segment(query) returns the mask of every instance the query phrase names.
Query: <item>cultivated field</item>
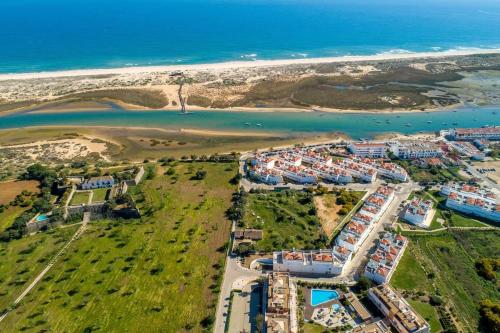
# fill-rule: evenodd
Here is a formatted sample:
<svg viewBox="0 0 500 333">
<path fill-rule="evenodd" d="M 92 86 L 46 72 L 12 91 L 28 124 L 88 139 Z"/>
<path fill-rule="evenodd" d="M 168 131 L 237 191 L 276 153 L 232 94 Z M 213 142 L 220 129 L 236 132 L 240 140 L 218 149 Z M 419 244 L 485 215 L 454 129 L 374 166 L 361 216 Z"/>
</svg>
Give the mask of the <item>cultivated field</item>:
<svg viewBox="0 0 500 333">
<path fill-rule="evenodd" d="M 180 163 L 172 166 L 158 167 L 153 179 L 145 180 L 141 186 L 133 190 L 143 216 L 142 220 L 116 221 L 95 221 L 90 224 L 90 229 L 78 240 L 73 243 L 69 250 L 53 268 L 39 285 L 1 325 L 9 331 L 25 330 L 30 331 L 47 330 L 57 332 L 90 332 L 96 330 L 107 332 L 200 332 L 210 330 L 214 317 L 223 270 L 226 244 L 229 238 L 231 224 L 225 217 L 226 210 L 230 207 L 232 194 L 237 188 L 228 182 L 237 172 L 237 164 L 193 163 Z M 206 177 L 201 180 L 192 179 L 198 169 L 206 171 Z M 166 169 L 172 167 L 175 171 L 174 175 L 164 175 Z"/>
<path fill-rule="evenodd" d="M 29 181 L 20 181 L 0 182 L 0 205 L 4 205 L 9 203 L 14 200 L 16 196 L 25 190 L 30 192 L 39 193 L 39 185 L 38 181 Z"/>
<path fill-rule="evenodd" d="M 0 243 L 0 311 L 2 311 L 10 305 L 29 284 L 34 278 L 48 263 L 53 256 L 65 243 L 75 231 L 75 227 L 69 227 L 54 230 L 17 240 L 13 240 L 8 243 Z M 3 322 L 0 326 L 0 331 L 5 332 L 9 331 Z"/>
</svg>

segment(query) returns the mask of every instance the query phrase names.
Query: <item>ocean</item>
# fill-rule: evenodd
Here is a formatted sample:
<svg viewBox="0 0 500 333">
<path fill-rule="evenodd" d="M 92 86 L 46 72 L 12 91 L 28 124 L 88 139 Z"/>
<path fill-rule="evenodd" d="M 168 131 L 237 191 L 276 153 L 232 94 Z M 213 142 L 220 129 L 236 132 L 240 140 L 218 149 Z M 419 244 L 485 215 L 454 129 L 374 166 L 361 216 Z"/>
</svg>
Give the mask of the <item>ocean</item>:
<svg viewBox="0 0 500 333">
<path fill-rule="evenodd" d="M 500 48 L 500 1 L 494 0 L 233 0 L 1 0 L 0 5 L 0 73 L 8 73 L 156 65 L 210 63 L 238 60 L 285 59 L 294 58 L 438 51 L 475 48 Z"/>
</svg>

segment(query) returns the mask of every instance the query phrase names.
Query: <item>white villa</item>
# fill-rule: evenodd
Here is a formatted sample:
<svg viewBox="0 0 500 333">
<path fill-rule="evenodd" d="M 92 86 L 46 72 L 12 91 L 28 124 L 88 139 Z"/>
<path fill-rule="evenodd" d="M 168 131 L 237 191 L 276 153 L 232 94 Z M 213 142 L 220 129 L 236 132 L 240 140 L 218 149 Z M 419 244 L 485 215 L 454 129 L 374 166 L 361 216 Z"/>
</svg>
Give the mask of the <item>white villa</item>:
<svg viewBox="0 0 500 333">
<path fill-rule="evenodd" d="M 114 178 L 110 176 L 102 176 L 100 177 L 93 177 L 89 179 L 84 181 L 81 185 L 82 190 L 87 190 L 101 188 L 109 188 L 114 186 Z"/>
</svg>

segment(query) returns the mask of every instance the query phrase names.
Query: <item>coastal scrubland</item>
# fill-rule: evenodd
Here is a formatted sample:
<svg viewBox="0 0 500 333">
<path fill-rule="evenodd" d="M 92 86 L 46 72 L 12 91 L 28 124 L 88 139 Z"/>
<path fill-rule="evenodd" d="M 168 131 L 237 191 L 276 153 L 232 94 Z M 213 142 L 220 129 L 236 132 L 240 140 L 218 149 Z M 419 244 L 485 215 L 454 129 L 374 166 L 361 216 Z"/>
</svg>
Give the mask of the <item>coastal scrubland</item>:
<svg viewBox="0 0 500 333">
<path fill-rule="evenodd" d="M 197 67 L 181 72 L 174 69 L 159 71 L 143 71 L 132 70 L 123 73 L 61 77 L 47 77 L 0 80 L 0 111 L 30 109 L 42 104 L 47 108 L 86 101 L 108 102 L 112 101 L 130 108 L 179 109 L 178 85 L 180 74 L 185 83 L 182 94 L 187 98 L 188 107 L 202 107 L 220 109 L 233 108 L 272 109 L 289 108 L 308 110 L 319 108 L 326 111 L 344 110 L 401 111 L 414 111 L 440 108 L 472 101 L 481 104 L 498 104 L 500 97 L 493 80 L 481 80 L 486 75 L 497 78 L 500 74 L 500 54 L 477 54 L 438 57 L 389 59 L 323 62 L 300 64 L 279 64 L 260 66 L 227 67 L 221 66 L 206 69 Z"/>
<path fill-rule="evenodd" d="M 226 210 L 230 207 L 232 194 L 237 188 L 229 181 L 236 175 L 238 168 L 236 163 L 189 163 L 171 162 L 162 166 L 154 164 L 154 172 L 148 172 L 143 183 L 132 191 L 143 218 L 135 220 L 93 221 L 86 232 L 74 242 L 43 280 L 16 309 L 9 314 L 1 325 L 11 331 L 24 330 L 74 331 L 89 332 L 96 330 L 109 331 L 142 331 L 191 332 L 211 331 L 224 267 L 224 261 L 231 225 L 226 216 Z"/>
<path fill-rule="evenodd" d="M 467 332 L 476 332 L 481 330 L 480 303 L 485 300 L 491 300 L 497 303 L 500 295 L 496 281 L 484 278 L 478 269 L 477 262 L 485 258 L 500 258 L 500 245 L 497 240 L 500 235 L 498 230 L 489 231 L 467 230 L 450 230 L 428 235 L 407 233 L 410 243 L 391 281 L 392 285 L 398 289 L 405 292 L 410 299 L 418 301 L 425 294 L 435 306 L 445 305 L 448 311 L 457 321 L 458 327 Z M 431 319 L 431 323 L 435 320 Z"/>
</svg>

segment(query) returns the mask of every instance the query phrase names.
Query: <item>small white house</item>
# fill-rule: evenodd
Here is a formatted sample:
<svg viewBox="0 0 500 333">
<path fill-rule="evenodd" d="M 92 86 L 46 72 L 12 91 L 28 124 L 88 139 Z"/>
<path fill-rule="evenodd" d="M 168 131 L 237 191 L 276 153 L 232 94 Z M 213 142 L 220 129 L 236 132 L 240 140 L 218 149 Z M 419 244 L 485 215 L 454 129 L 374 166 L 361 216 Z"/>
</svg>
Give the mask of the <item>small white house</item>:
<svg viewBox="0 0 500 333">
<path fill-rule="evenodd" d="M 85 181 L 80 185 L 83 190 L 87 190 L 101 188 L 109 188 L 114 186 L 114 181 L 113 177 L 109 176 L 103 176 L 99 177 L 93 177 Z"/>
</svg>

